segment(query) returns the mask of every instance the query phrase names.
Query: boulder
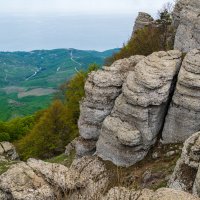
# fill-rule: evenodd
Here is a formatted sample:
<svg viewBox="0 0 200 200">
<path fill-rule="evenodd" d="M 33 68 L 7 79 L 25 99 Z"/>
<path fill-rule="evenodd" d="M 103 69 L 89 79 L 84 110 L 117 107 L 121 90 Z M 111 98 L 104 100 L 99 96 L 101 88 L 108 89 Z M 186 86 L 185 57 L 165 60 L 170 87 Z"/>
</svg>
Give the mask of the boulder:
<svg viewBox="0 0 200 200">
<path fill-rule="evenodd" d="M 0 157 L 10 160 L 15 160 L 19 159 L 19 157 L 14 146 L 15 145 L 10 144 L 12 143 L 6 142 L 0 142 Z"/>
<path fill-rule="evenodd" d="M 39 160 L 33 159 L 29 159 L 27 163 L 23 162 L 11 166 L 9 170 L 0 176 L 0 199 L 5 200 L 9 200 L 13 199 L 20 200 L 59 200 L 64 199 L 75 200 L 73 199 L 81 200 L 85 199 L 92 200 L 96 198 L 101 196 L 103 190 L 107 187 L 108 177 L 107 172 L 105 168 L 103 163 L 98 160 L 98 158 L 90 157 L 84 157 L 74 161 L 71 167 L 69 168 L 59 164 L 49 163 Z"/>
<path fill-rule="evenodd" d="M 130 71 L 125 82 L 124 82 L 121 95 L 115 100 L 115 104 L 110 115 L 106 117 L 103 123 L 99 139 L 97 143 L 97 147 L 96 154 L 105 160 L 110 160 L 117 165 L 124 166 L 130 166 L 143 159 L 147 154 L 149 149 L 155 142 L 162 128 L 170 99 L 175 85 L 175 80 L 181 64 L 181 53 L 178 51 L 169 51 L 167 52 L 156 52 L 139 62 L 135 67 L 135 71 Z"/>
<path fill-rule="evenodd" d="M 9 170 L 0 176 L 0 190 L 2 194 L 2 196 L 4 196 L 3 200 L 8 200 L 12 199 L 21 200 L 32 200 L 36 199 L 40 200 L 55 199 L 55 196 L 53 192 L 53 188 L 40 176 L 39 176 L 34 172 L 32 168 L 27 165 L 27 164 L 22 162 L 22 163 L 17 164 L 12 166 Z"/>
<path fill-rule="evenodd" d="M 200 1 L 198 0 L 179 0 L 176 5 L 173 13 L 174 23 L 175 28 L 177 28 L 176 33 L 175 39 L 174 48 L 180 50 L 184 52 L 187 52 L 191 50 L 196 48 L 200 48 Z"/>
<path fill-rule="evenodd" d="M 114 105 L 115 99 L 121 94 L 122 90 L 122 85 L 126 77 L 128 72 L 133 70 L 137 63 L 142 60 L 145 56 L 132 56 L 132 57 L 119 60 L 115 62 L 109 67 L 103 67 L 103 70 L 99 70 L 96 72 L 92 72 L 89 76 L 86 82 L 85 86 L 85 90 L 86 96 L 80 104 L 80 117 L 78 123 L 80 136 L 86 141 L 97 141 L 99 136 L 102 124 L 104 120 L 110 113 Z M 82 143 L 77 143 L 76 147 L 79 149 L 82 149 L 82 147 L 77 147 Z M 81 152 L 81 156 L 83 155 Z"/>
<path fill-rule="evenodd" d="M 190 136 L 194 133 L 200 130 L 200 50 L 191 50 L 186 56 L 182 64 L 178 78 L 177 84 L 175 90 L 173 97 L 166 119 L 163 132 L 162 137 L 164 143 L 176 143 L 183 142 Z"/>
</svg>

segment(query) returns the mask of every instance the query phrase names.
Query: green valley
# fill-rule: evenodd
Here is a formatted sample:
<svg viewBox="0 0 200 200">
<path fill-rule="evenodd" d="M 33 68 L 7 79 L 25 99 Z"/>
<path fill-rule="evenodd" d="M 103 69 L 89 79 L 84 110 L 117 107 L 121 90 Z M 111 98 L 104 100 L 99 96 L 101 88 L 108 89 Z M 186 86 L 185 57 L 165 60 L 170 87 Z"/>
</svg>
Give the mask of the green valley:
<svg viewBox="0 0 200 200">
<path fill-rule="evenodd" d="M 95 63 L 102 66 L 106 58 L 119 50 L 120 49 L 114 49 L 102 52 L 71 49 L 57 49 L 53 50 L 39 50 L 28 52 L 0 52 L 0 120 L 8 120 L 18 116 L 25 116 L 33 113 L 36 111 L 47 107 L 51 101 L 54 93 L 56 93 L 59 85 L 67 81 L 76 73 L 81 70 L 86 70 L 91 63 Z"/>
</svg>

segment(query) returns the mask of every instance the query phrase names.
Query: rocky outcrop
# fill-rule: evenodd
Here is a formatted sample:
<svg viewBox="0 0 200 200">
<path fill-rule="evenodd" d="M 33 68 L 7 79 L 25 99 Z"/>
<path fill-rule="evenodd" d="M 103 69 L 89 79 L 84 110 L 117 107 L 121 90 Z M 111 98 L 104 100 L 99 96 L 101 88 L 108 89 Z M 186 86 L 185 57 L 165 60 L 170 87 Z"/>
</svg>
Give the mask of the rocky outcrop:
<svg viewBox="0 0 200 200">
<path fill-rule="evenodd" d="M 109 116 L 104 120 L 99 139 L 97 143 L 97 155 L 106 160 L 110 160 L 117 165 L 126 166 L 130 166 L 143 159 L 147 154 L 149 149 L 155 142 L 162 128 L 168 105 L 175 83 L 175 78 L 179 70 L 181 63 L 181 53 L 178 51 L 170 51 L 168 52 L 157 52 L 147 57 L 137 64 L 134 71 L 129 72 L 126 80 L 123 85 L 122 94 L 116 99 L 114 108 Z"/>
<path fill-rule="evenodd" d="M 107 185 L 108 180 L 108 176 L 103 163 L 96 158 L 85 157 L 79 160 L 75 160 L 71 167 L 69 168 L 59 164 L 54 164 L 41 161 L 40 160 L 30 159 L 26 163 L 22 162 L 12 166 L 9 170 L 0 176 L 0 198 L 3 200 L 9 200 L 13 199 L 18 200 L 56 200 L 67 199 L 71 200 L 78 199 L 87 199 L 92 200 L 100 197 Z"/>
<path fill-rule="evenodd" d="M 199 196 L 200 198 L 200 178 L 199 180 L 200 175 L 200 171 L 199 167 L 200 161 L 200 132 L 197 132 L 185 141 L 181 156 L 177 163 L 173 173 L 168 184 L 170 188 L 177 189 L 175 190 L 180 190 L 192 193 Z"/>
<path fill-rule="evenodd" d="M 152 24 L 154 21 L 154 19 L 147 13 L 143 12 L 139 12 L 139 13 L 135 21 L 135 24 L 133 29 L 132 36 L 133 37 L 136 31 L 140 29 L 144 29 L 143 28 L 148 26 Z"/>
<path fill-rule="evenodd" d="M 119 60 L 114 63 L 109 67 L 104 67 L 103 69 L 96 72 L 92 72 L 89 76 L 88 80 L 86 81 L 85 88 L 86 98 L 81 102 L 80 109 L 81 112 L 78 124 L 79 128 L 80 136 L 84 139 L 77 141 L 76 147 L 78 155 L 83 155 L 88 152 L 93 152 L 95 149 L 95 144 L 99 136 L 101 128 L 102 123 L 104 120 L 110 113 L 114 105 L 115 100 L 120 94 L 122 90 L 122 85 L 126 77 L 128 72 L 134 70 L 135 65 L 145 57 L 141 56 L 132 56 L 131 58 Z"/>
<path fill-rule="evenodd" d="M 180 50 L 184 52 L 187 52 L 193 49 L 200 48 L 200 1 L 198 0 L 179 0 L 176 5 L 173 13 L 174 25 L 177 30 L 176 29 L 176 34 L 175 39 L 174 48 Z"/>
<path fill-rule="evenodd" d="M 79 139 L 78 137 L 76 138 L 69 143 L 65 148 L 65 155 L 69 156 L 74 149 L 75 151 L 76 144 Z"/>
<path fill-rule="evenodd" d="M 178 78 L 178 80 L 175 91 L 165 123 L 164 129 L 162 135 L 164 143 L 174 143 L 183 142 L 190 136 L 194 133 L 200 130 L 200 50 L 191 50 L 186 56 L 183 62 Z"/>
<path fill-rule="evenodd" d="M 167 200 L 199 200 L 199 198 L 185 192 L 175 190 L 167 188 L 161 188 L 154 192 L 154 191 L 146 189 L 140 191 L 130 190 L 120 187 L 115 187 L 117 188 L 112 188 L 105 197 L 102 198 L 102 200 L 114 200 L 118 199 L 129 200 Z"/>
<path fill-rule="evenodd" d="M 200 197 L 200 168 L 199 166 L 197 173 L 194 183 L 193 188 L 193 194 L 195 194 L 195 195 Z"/>
<path fill-rule="evenodd" d="M 0 160 L 6 159 L 7 161 L 7 159 L 10 160 L 17 160 L 19 157 L 14 146 L 10 143 L 8 142 L 0 142 Z"/>
<path fill-rule="evenodd" d="M 0 200 L 5 200 L 67 200 L 114 200 L 118 199 L 129 200 L 129 199 L 136 200 L 175 200 L 179 199 L 184 200 L 199 200 L 199 198 L 195 197 L 188 193 L 167 188 L 162 188 L 156 191 L 145 189 L 138 191 L 122 187 L 115 187 L 109 190 L 110 186 L 109 174 L 104 165 L 97 157 L 83 157 L 83 158 L 74 160 L 70 168 L 64 166 L 59 164 L 44 162 L 40 160 L 30 159 L 26 162 L 21 162 L 12 166 L 7 172 L 0 176 Z"/>
</svg>

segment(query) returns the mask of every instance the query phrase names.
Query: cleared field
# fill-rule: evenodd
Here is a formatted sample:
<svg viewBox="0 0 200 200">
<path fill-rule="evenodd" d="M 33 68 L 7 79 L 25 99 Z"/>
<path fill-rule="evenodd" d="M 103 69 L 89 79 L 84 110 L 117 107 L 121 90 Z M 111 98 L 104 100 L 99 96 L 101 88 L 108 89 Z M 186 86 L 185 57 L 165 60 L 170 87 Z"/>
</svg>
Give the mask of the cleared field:
<svg viewBox="0 0 200 200">
<path fill-rule="evenodd" d="M 30 91 L 20 92 L 18 93 L 18 97 L 19 99 L 24 97 L 31 96 L 44 96 L 52 94 L 57 92 L 58 90 L 51 88 L 35 88 L 37 89 L 28 90 Z"/>
</svg>

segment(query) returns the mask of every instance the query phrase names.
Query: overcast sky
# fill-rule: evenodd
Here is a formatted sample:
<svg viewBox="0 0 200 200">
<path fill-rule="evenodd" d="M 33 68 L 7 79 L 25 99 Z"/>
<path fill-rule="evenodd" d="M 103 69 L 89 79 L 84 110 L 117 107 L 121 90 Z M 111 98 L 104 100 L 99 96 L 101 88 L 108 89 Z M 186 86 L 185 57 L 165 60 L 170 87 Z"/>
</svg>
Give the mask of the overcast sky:
<svg viewBox="0 0 200 200">
<path fill-rule="evenodd" d="M 39 13 L 37 12 L 44 13 L 50 13 L 55 12 L 59 13 L 74 14 L 74 13 L 81 14 L 95 14 L 93 13 L 102 14 L 108 14 L 106 13 L 115 14 L 129 14 L 140 11 L 149 11 L 150 13 L 154 13 L 160 8 L 161 8 L 164 3 L 168 2 L 172 2 L 175 0 L 0 0 L 0 13 Z"/>
<path fill-rule="evenodd" d="M 139 11 L 145 11 L 156 17 L 157 12 L 165 3 L 170 1 L 172 2 L 175 0 L 0 0 L 0 25 L 1 29 L 0 34 L 0 51 L 12 51 L 23 50 L 27 51 L 37 49 L 69 48 L 103 50 L 120 47 L 130 38 L 132 31 L 135 19 Z"/>
</svg>

